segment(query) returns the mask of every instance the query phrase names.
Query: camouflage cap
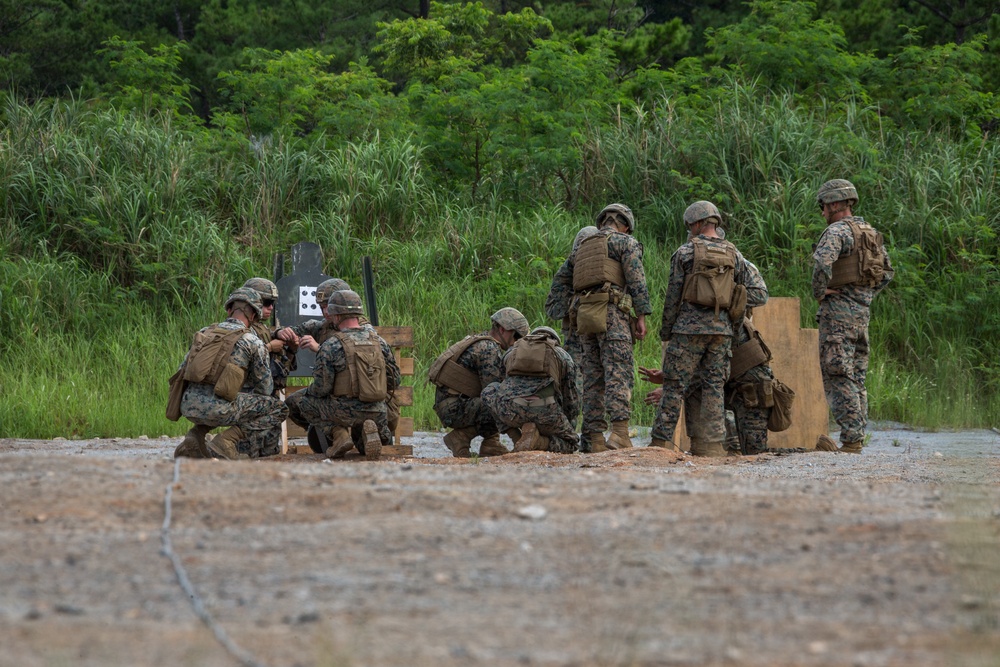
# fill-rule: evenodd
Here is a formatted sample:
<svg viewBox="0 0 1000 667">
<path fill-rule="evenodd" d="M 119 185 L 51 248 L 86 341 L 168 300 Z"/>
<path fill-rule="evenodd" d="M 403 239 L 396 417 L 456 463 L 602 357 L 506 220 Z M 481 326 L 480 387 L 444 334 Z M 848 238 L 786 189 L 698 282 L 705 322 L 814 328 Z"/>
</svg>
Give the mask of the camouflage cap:
<svg viewBox="0 0 1000 667">
<path fill-rule="evenodd" d="M 331 315 L 340 314 L 344 314 L 363 315 L 363 308 L 361 298 L 356 292 L 349 290 L 340 290 L 332 293 L 328 301 L 326 312 Z"/>
<path fill-rule="evenodd" d="M 531 335 L 538 335 L 547 336 L 555 340 L 557 344 L 561 344 L 561 340 L 559 334 L 555 330 L 550 327 L 546 326 L 539 326 L 531 331 Z"/>
<path fill-rule="evenodd" d="M 491 321 L 497 325 L 505 329 L 517 332 L 521 337 L 528 336 L 530 327 L 527 320 L 521 312 L 514 308 L 510 307 L 506 307 L 500 309 L 491 316 Z"/>
<path fill-rule="evenodd" d="M 333 293 L 337 291 L 347 290 L 351 289 L 347 282 L 338 278 L 332 278 L 320 283 L 316 290 L 315 299 L 318 304 L 326 304 Z"/>
<path fill-rule="evenodd" d="M 276 284 L 266 278 L 258 277 L 254 277 L 246 281 L 242 287 L 251 289 L 255 291 L 260 295 L 261 299 L 271 299 L 273 300 L 278 298 L 278 290 Z"/>
<path fill-rule="evenodd" d="M 603 208 L 596 217 L 596 225 L 601 228 L 603 222 L 606 217 L 610 217 L 614 220 L 626 225 L 628 233 L 633 233 L 635 229 L 635 219 L 631 209 L 627 206 L 620 203 L 612 203 Z"/>
<path fill-rule="evenodd" d="M 581 243 L 586 239 L 598 233 L 599 229 L 595 226 L 585 226 L 577 234 L 573 243 L 573 252 L 575 253 L 578 249 Z"/>
<path fill-rule="evenodd" d="M 721 224 L 722 220 L 721 214 L 716 206 L 710 201 L 702 200 L 694 203 L 687 207 L 683 215 L 683 220 L 686 226 L 690 226 L 707 219 L 714 217 L 717 225 Z"/>
<path fill-rule="evenodd" d="M 234 303 L 245 302 L 256 312 L 258 318 L 262 316 L 263 311 L 263 307 L 261 298 L 257 291 L 242 286 L 230 294 L 225 303 L 225 309 L 228 311 Z"/>
<path fill-rule="evenodd" d="M 821 207 L 825 204 L 852 200 L 855 205 L 858 201 L 858 195 L 854 186 L 850 181 L 843 179 L 832 179 L 822 184 L 817 193 L 817 201 Z"/>
</svg>

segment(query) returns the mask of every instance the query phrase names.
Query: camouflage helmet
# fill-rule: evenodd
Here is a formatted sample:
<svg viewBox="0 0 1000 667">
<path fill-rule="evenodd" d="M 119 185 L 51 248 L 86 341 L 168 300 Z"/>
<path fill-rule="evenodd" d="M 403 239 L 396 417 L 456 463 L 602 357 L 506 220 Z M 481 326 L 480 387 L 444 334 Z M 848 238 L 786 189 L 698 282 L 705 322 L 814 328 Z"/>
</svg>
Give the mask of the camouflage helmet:
<svg viewBox="0 0 1000 667">
<path fill-rule="evenodd" d="M 255 312 L 259 319 L 263 313 L 263 307 L 261 298 L 257 291 L 244 287 L 240 287 L 230 294 L 225 303 L 225 309 L 228 311 L 235 302 L 246 302 Z"/>
<path fill-rule="evenodd" d="M 817 193 L 817 201 L 821 208 L 826 204 L 842 201 L 852 201 L 851 206 L 858 202 L 858 195 L 855 187 L 850 181 L 843 179 L 832 179 L 822 184 Z"/>
<path fill-rule="evenodd" d="M 561 345 L 561 340 L 559 335 L 553 328 L 546 326 L 539 326 L 531 331 L 531 335 L 540 335 L 549 337 L 556 341 L 556 343 Z"/>
<path fill-rule="evenodd" d="M 318 304 L 326 304 L 333 293 L 337 291 L 347 290 L 351 289 L 347 282 L 338 278 L 332 278 L 320 283 L 316 290 L 315 299 Z"/>
<path fill-rule="evenodd" d="M 261 299 L 267 299 L 276 300 L 278 297 L 278 290 L 276 284 L 266 278 L 258 277 L 254 277 L 246 281 L 242 287 L 251 289 L 255 291 L 260 295 Z"/>
<path fill-rule="evenodd" d="M 599 229 L 595 226 L 585 226 L 577 234 L 573 243 L 573 252 L 575 253 L 584 240 L 598 233 Z"/>
<path fill-rule="evenodd" d="M 505 329 L 517 332 L 520 337 L 528 336 L 529 332 L 529 325 L 527 320 L 521 312 L 514 308 L 510 307 L 506 307 L 500 309 L 491 316 L 491 321 L 495 324 Z"/>
<path fill-rule="evenodd" d="M 628 233 L 633 233 L 635 229 L 635 221 L 633 213 L 629 207 L 620 203 L 614 203 L 606 206 L 596 215 L 596 225 L 601 228 L 603 219 L 607 216 L 611 216 L 615 220 L 626 225 Z"/>
<path fill-rule="evenodd" d="M 361 298 L 356 292 L 349 290 L 339 290 L 333 292 L 329 298 L 326 311 L 330 315 L 342 314 L 363 315 L 363 308 Z"/>
<path fill-rule="evenodd" d="M 717 226 L 722 223 L 722 216 L 718 209 L 712 202 L 701 200 L 690 205 L 685 211 L 683 215 L 684 224 L 689 227 L 704 220 L 715 217 Z"/>
</svg>

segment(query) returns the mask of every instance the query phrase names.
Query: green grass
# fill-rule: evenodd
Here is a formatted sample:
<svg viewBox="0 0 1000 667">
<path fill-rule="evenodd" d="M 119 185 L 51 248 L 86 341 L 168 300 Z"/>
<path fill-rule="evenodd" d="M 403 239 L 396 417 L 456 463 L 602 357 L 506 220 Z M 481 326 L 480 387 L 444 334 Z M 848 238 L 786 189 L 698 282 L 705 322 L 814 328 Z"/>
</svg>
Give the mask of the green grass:
<svg viewBox="0 0 1000 667">
<path fill-rule="evenodd" d="M 517 306 L 534 325 L 546 324 L 543 306 L 552 276 L 571 247 L 576 232 L 608 201 L 626 201 L 636 212 L 654 310 L 648 339 L 635 349 L 639 365 L 659 364 L 658 323 L 671 254 L 684 239 L 681 213 L 693 199 L 710 198 L 728 212 L 727 234 L 762 271 L 773 295 L 802 297 L 802 326 L 814 326 L 815 305 L 810 296 L 811 247 L 824 227 L 813 200 L 816 187 L 829 177 L 848 176 L 863 194 L 857 211 L 885 233 L 898 277 L 873 306 L 869 392 L 872 416 L 928 427 L 993 426 L 1000 424 L 1000 365 L 992 351 L 1000 337 L 1000 183 L 1000 145 L 882 128 L 873 110 L 851 103 L 802 109 L 794 97 L 733 84 L 727 98 L 691 104 L 665 99 L 653 109 L 623 109 L 607 126 L 595 125 L 581 141 L 590 166 L 573 207 L 543 200 L 471 199 L 448 188 L 424 163 L 423 150 L 408 137 L 383 137 L 362 145 L 275 141 L 250 149 L 213 134 L 72 101 L 27 105 L 9 99 L 0 111 L 0 371 L 9 400 L 0 405 L 0 435 L 26 437 L 178 434 L 184 428 L 162 418 L 167 384 L 194 330 L 220 318 L 224 296 L 251 275 L 269 275 L 273 254 L 305 239 L 322 245 L 329 273 L 360 287 L 361 256 L 374 257 L 382 322 L 415 327 L 417 367 L 413 414 L 419 428 L 437 428 L 426 367 L 452 340 L 487 328 L 490 314 L 502 306 Z M 636 382 L 636 422 L 650 424 L 653 412 L 640 403 L 649 386 Z"/>
</svg>

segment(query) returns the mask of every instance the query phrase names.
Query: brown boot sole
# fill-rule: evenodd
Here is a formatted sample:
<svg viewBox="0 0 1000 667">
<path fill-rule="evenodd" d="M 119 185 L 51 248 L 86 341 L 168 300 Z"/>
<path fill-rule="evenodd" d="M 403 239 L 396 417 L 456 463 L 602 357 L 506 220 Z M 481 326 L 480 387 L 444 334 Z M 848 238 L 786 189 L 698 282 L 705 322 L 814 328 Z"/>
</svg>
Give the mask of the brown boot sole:
<svg viewBox="0 0 1000 667">
<path fill-rule="evenodd" d="M 377 426 L 373 420 L 366 420 L 362 428 L 365 453 L 366 459 L 370 461 L 379 461 L 381 456 L 382 445 Z"/>
</svg>

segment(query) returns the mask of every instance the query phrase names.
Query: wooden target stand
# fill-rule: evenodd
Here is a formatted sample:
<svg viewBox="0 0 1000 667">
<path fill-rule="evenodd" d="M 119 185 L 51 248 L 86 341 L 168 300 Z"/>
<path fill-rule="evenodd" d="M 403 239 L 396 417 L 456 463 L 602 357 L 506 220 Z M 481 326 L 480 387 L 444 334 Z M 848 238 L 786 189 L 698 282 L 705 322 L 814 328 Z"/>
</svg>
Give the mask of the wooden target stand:
<svg viewBox="0 0 1000 667">
<path fill-rule="evenodd" d="M 819 361 L 819 329 L 800 327 L 800 299 L 792 297 L 771 297 L 763 307 L 754 308 L 753 322 L 771 351 L 773 358 L 770 365 L 775 377 L 793 389 L 796 394 L 792 410 L 792 424 L 785 432 L 768 432 L 768 446 L 776 448 L 797 448 L 814 449 L 818 435 L 829 433 L 829 412 L 824 392 Z M 683 411 L 674 435 L 674 442 L 686 451 L 690 451 L 690 440 L 687 436 Z"/>
<path fill-rule="evenodd" d="M 412 378 L 414 374 L 415 362 L 412 352 L 414 347 L 413 328 L 409 327 L 377 326 L 376 330 L 392 349 L 403 378 Z M 404 437 L 412 437 L 414 433 L 414 422 L 412 417 L 400 416 L 394 436 L 394 445 L 382 447 L 382 456 L 413 456 L 413 446 L 401 444 Z M 306 431 L 290 420 L 286 420 L 282 427 L 281 453 L 304 454 L 315 454 L 307 443 L 291 445 L 288 440 L 306 438 Z M 412 385 L 398 387 L 393 394 L 400 408 L 413 406 L 413 389 Z M 292 377 L 288 381 L 298 381 L 303 383 L 288 386 L 285 392 L 289 394 L 306 388 L 312 379 L 308 377 Z M 408 356 L 402 356 L 405 350 Z"/>
</svg>

